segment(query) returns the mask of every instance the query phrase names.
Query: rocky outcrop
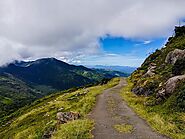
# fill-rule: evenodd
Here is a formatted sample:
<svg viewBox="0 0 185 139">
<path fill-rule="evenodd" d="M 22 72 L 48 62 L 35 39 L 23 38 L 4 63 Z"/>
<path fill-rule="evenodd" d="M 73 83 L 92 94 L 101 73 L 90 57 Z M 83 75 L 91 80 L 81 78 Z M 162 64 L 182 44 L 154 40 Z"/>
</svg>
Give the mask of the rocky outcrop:
<svg viewBox="0 0 185 139">
<path fill-rule="evenodd" d="M 172 64 L 174 65 L 175 64 L 177 60 L 185 58 L 185 50 L 176 49 L 173 51 L 169 52 L 165 60 L 165 63 Z"/>
<path fill-rule="evenodd" d="M 150 77 L 154 75 L 155 75 L 155 71 L 156 67 L 157 67 L 155 63 L 151 63 L 148 68 L 148 71 L 142 76 L 145 77 Z"/>
<path fill-rule="evenodd" d="M 170 95 L 174 92 L 177 87 L 178 83 L 183 80 L 185 80 L 185 75 L 181 75 L 179 76 L 175 76 L 167 80 L 167 81 L 164 85 L 164 87 L 160 90 L 158 91 L 157 96 L 159 98 L 163 98 Z"/>
<path fill-rule="evenodd" d="M 80 114 L 79 113 L 69 112 L 61 112 L 57 113 L 57 123 L 59 124 L 63 124 L 68 122 L 69 121 L 76 120 L 80 118 Z"/>
<path fill-rule="evenodd" d="M 144 91 L 144 88 L 142 87 L 134 87 L 131 91 L 137 95 L 142 95 Z"/>
<path fill-rule="evenodd" d="M 141 95 L 148 96 L 152 94 L 154 92 L 152 90 L 142 87 L 138 86 L 134 88 L 133 87 L 132 92 L 135 93 L 137 95 Z"/>
</svg>

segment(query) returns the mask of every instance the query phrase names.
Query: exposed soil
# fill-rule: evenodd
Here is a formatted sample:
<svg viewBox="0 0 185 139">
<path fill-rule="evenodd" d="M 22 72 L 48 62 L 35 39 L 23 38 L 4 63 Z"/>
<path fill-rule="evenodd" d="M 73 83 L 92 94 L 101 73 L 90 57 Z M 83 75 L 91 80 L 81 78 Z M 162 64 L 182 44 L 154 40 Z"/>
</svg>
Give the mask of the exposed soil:
<svg viewBox="0 0 185 139">
<path fill-rule="evenodd" d="M 122 78 L 117 86 L 114 87 L 106 90 L 100 95 L 97 98 L 97 102 L 95 107 L 90 115 L 91 118 L 95 120 L 95 128 L 92 132 L 92 135 L 93 133 L 95 139 L 166 139 L 168 138 L 158 133 L 153 131 L 151 127 L 132 110 L 123 100 L 120 95 L 120 90 L 127 84 L 126 79 Z M 131 125 L 132 125 L 133 129 L 131 132 L 122 133 L 118 131 L 113 127 L 116 125 L 122 125 L 120 124 Z"/>
</svg>

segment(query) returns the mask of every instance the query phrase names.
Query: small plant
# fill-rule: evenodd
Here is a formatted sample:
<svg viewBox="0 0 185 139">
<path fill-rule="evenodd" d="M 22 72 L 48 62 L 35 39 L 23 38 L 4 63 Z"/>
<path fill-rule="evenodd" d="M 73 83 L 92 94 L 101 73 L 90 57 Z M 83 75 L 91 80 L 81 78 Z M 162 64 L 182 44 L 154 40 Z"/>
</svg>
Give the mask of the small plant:
<svg viewBox="0 0 185 139">
<path fill-rule="evenodd" d="M 129 124 L 117 124 L 119 125 L 114 125 L 114 127 L 118 132 L 123 133 L 131 133 L 133 130 L 133 126 Z"/>
<path fill-rule="evenodd" d="M 179 75 L 184 74 L 185 70 L 185 59 L 179 59 L 181 60 L 177 60 L 172 69 L 172 73 L 175 75 Z"/>
</svg>

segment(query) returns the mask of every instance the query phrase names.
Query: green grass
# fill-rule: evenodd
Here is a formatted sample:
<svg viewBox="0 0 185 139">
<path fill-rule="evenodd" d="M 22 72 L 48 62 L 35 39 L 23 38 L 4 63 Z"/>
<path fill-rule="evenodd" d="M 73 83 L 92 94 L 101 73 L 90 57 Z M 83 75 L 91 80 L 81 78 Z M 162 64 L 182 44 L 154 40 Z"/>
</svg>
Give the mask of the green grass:
<svg viewBox="0 0 185 139">
<path fill-rule="evenodd" d="M 116 130 L 117 131 L 121 133 L 131 133 L 133 130 L 133 126 L 129 124 L 117 124 L 119 125 L 114 125 L 114 127 Z"/>
<path fill-rule="evenodd" d="M 0 96 L 0 102 L 7 105 L 10 104 L 12 104 L 12 100 L 11 99 L 6 97 Z"/>
<path fill-rule="evenodd" d="M 89 137 L 91 136 L 89 131 L 91 131 L 93 127 L 92 121 L 87 120 L 86 116 L 92 109 L 95 104 L 96 100 L 96 96 L 100 94 L 104 90 L 111 87 L 116 86 L 119 82 L 119 78 L 114 78 L 116 79 L 111 80 L 108 84 L 91 87 L 84 89 L 79 89 L 76 91 L 68 93 L 59 93 L 55 95 L 38 100 L 29 107 L 28 105 L 25 109 L 20 110 L 18 116 L 11 120 L 9 125 L 0 128 L 0 139 L 23 139 L 27 138 L 32 139 L 38 139 L 42 138 L 43 134 L 51 129 L 55 129 L 56 131 L 53 138 L 61 138 L 60 135 L 66 134 L 66 138 L 74 137 L 78 132 L 78 137 Z M 81 119 L 62 125 L 59 127 L 57 126 L 56 115 L 58 111 L 62 112 L 71 111 L 80 113 Z M 77 127 L 81 129 L 77 131 L 73 129 Z M 86 90 L 90 91 L 86 94 L 83 94 Z M 66 130 L 63 129 L 66 127 Z"/>
<path fill-rule="evenodd" d="M 130 107 L 132 107 L 135 112 L 140 116 L 146 120 L 153 129 L 160 133 L 168 136 L 175 139 L 184 139 L 185 137 L 185 113 L 181 112 L 176 112 L 167 110 L 165 106 L 164 108 L 163 105 L 149 106 L 144 105 L 147 101 L 149 98 L 141 96 L 138 96 L 132 93 L 131 90 L 133 86 L 133 84 L 128 78 L 128 85 L 121 90 L 121 94 L 124 100 L 127 102 Z"/>
<path fill-rule="evenodd" d="M 89 129 L 93 129 L 94 125 L 94 122 L 90 120 L 84 119 L 86 120 L 77 120 L 61 125 L 58 130 L 52 137 L 52 139 L 89 139 L 93 137 L 90 132 L 91 130 Z"/>
</svg>

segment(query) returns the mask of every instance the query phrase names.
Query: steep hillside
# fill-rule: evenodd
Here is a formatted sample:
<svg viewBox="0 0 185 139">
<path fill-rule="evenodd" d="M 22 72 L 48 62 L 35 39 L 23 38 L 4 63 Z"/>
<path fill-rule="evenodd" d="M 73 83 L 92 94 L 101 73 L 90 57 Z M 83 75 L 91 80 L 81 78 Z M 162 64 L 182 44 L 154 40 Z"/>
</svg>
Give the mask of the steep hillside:
<svg viewBox="0 0 185 139">
<path fill-rule="evenodd" d="M 176 27 L 175 30 L 175 36 L 169 38 L 169 39 L 165 47 L 160 50 L 157 50 L 147 58 L 140 68 L 133 73 L 131 78 L 134 83 L 134 85 L 133 92 L 134 92 L 139 95 L 152 96 L 154 98 L 151 105 L 159 104 L 164 103 L 168 103 L 170 109 L 173 108 L 178 111 L 185 111 L 185 101 L 184 97 L 185 97 L 184 89 L 183 89 L 185 86 L 184 82 L 185 66 L 184 62 L 185 60 L 185 26 L 181 27 Z M 172 97 L 174 97 L 172 102 Z"/>
<path fill-rule="evenodd" d="M 93 127 L 94 124 L 93 121 L 87 119 L 87 115 L 95 104 L 96 96 L 106 89 L 114 86 L 119 83 L 119 79 L 114 79 L 107 83 L 107 84 L 95 86 L 87 88 L 79 89 L 74 89 L 61 92 L 45 97 L 36 101 L 30 105 L 23 108 L 13 114 L 2 123 L 0 129 L 0 139 L 7 139 L 9 138 L 14 139 L 23 139 L 27 138 L 32 139 L 39 138 L 54 138 L 52 139 L 58 138 L 63 139 L 70 138 L 70 139 L 78 137 L 81 138 L 89 138 L 92 136 L 89 132 Z M 79 119 L 68 123 L 62 124 L 57 120 L 56 116 L 62 113 L 60 112 L 67 114 L 71 113 L 72 114 L 77 113 Z"/>
<path fill-rule="evenodd" d="M 128 88 L 125 88 L 122 93 L 123 97 L 133 109 L 138 112 L 138 114 L 145 118 L 152 127 L 159 132 L 171 137 L 180 139 L 185 138 L 185 26 L 180 27 L 176 27 L 174 36 L 169 38 L 169 39 L 165 46 L 161 50 L 157 50 L 147 58 L 141 66 L 132 74 L 130 78 Z M 131 91 L 136 94 L 128 93 Z"/>
</svg>

